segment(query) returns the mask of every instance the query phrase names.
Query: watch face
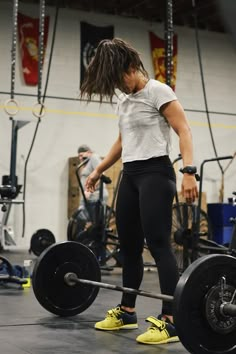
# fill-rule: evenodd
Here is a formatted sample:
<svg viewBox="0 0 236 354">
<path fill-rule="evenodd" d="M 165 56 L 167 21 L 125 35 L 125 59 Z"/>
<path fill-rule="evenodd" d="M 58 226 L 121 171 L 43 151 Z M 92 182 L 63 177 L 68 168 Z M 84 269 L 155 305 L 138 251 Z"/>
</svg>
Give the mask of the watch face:
<svg viewBox="0 0 236 354">
<path fill-rule="evenodd" d="M 188 166 L 184 168 L 185 172 L 191 174 L 195 174 L 196 172 L 196 167 L 192 166 Z"/>
<path fill-rule="evenodd" d="M 185 166 L 185 167 L 180 169 L 180 172 L 185 173 L 191 174 L 195 174 L 197 173 L 197 169 L 196 166 Z"/>
<path fill-rule="evenodd" d="M 198 169 L 194 166 L 186 166 L 180 170 L 182 173 L 195 174 L 196 174 L 197 170 Z"/>
</svg>

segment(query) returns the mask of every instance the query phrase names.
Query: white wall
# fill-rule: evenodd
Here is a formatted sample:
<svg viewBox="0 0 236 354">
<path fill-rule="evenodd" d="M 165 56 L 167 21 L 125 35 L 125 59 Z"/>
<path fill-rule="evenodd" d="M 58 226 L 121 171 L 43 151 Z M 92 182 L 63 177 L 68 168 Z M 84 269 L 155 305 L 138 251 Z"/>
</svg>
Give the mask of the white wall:
<svg viewBox="0 0 236 354">
<path fill-rule="evenodd" d="M 66 239 L 67 217 L 68 157 L 76 156 L 77 148 L 81 143 L 86 143 L 101 155 L 105 155 L 118 134 L 117 118 L 114 114 L 114 108 L 109 104 L 92 103 L 88 105 L 76 100 L 46 99 L 47 113 L 40 123 L 37 136 L 28 165 L 26 197 L 26 227 L 25 238 L 21 240 L 22 218 L 22 210 L 20 206 L 14 206 L 10 218 L 15 231 L 18 246 L 28 248 L 31 236 L 38 228 L 49 228 L 55 235 L 58 242 Z M 53 59 L 47 95 L 64 97 L 77 98 L 79 94 L 80 74 L 80 20 L 96 25 L 114 25 L 115 35 L 129 41 L 142 55 L 144 65 L 153 78 L 153 72 L 148 33 L 149 29 L 163 38 L 163 24 L 153 24 L 137 20 L 62 9 L 59 13 L 59 18 Z M 188 110 L 205 110 L 194 30 L 179 27 L 175 29 L 179 39 L 176 94 L 187 112 L 193 134 L 195 151 L 195 163 L 199 166 L 203 160 L 214 156 L 205 113 L 189 112 Z M 236 72 L 235 68 L 236 56 L 235 48 L 230 37 L 224 34 L 201 31 L 199 33 L 209 110 L 231 113 L 236 113 Z M 0 92 L 9 92 L 10 86 L 12 23 L 12 1 L 0 1 Z M 19 183 L 23 183 L 23 174 L 24 164 L 32 139 L 37 120 L 32 114 L 32 107 L 36 102 L 36 97 L 16 96 L 21 109 L 14 118 L 18 120 L 27 120 L 31 122 L 19 130 L 18 137 L 17 172 Z M 236 149 L 236 121 L 235 116 L 211 114 L 210 117 L 218 155 L 232 155 Z M 0 175 L 9 174 L 11 135 L 11 124 L 3 108 L 3 104 L 10 95 L 0 94 Z M 205 169 L 203 189 L 207 194 L 207 202 L 218 202 L 221 174 L 216 162 L 206 165 Z M 236 165 L 234 161 L 225 174 L 225 200 L 231 196 L 231 191 L 236 190 L 235 181 L 235 173 Z M 19 93 L 37 94 L 37 88 L 28 87 L 23 84 L 19 67 L 20 65 L 17 52 L 16 78 L 15 91 Z M 51 17 L 49 38 L 44 70 L 43 87 L 45 82 L 51 42 L 55 9 L 47 7 L 47 12 Z M 19 10 L 33 17 L 38 17 L 38 8 L 31 5 L 20 5 Z M 175 158 L 179 153 L 177 136 L 173 135 L 173 149 L 171 157 Z M 226 166 L 228 161 L 221 163 Z"/>
</svg>

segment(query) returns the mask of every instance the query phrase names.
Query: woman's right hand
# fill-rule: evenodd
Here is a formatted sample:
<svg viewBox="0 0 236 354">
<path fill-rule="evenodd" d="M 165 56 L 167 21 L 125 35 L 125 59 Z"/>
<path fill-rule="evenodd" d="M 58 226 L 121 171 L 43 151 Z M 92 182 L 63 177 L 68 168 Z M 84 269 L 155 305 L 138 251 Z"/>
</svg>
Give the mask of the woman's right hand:
<svg viewBox="0 0 236 354">
<path fill-rule="evenodd" d="M 101 176 L 101 174 L 95 169 L 88 177 L 85 183 L 85 188 L 88 192 L 92 192 L 92 194 L 95 190 L 95 187 L 97 183 Z"/>
</svg>

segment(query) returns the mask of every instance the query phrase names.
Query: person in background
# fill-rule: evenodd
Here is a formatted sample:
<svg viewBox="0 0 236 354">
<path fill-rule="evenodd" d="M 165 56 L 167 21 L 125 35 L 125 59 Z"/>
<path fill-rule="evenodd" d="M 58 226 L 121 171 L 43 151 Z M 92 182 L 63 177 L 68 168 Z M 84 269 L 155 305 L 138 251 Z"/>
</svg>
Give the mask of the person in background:
<svg viewBox="0 0 236 354">
<path fill-rule="evenodd" d="M 81 97 L 86 96 L 89 101 L 94 94 L 99 96 L 101 103 L 105 97 L 111 101 L 118 88 L 121 92 L 118 98 L 117 109 L 119 120 L 119 135 L 107 155 L 89 175 L 85 184 L 87 191 L 94 192 L 96 184 L 102 173 L 111 166 L 121 157 L 123 164 L 123 173 L 118 192 L 116 208 L 116 223 L 123 259 L 122 279 L 124 287 L 139 289 L 143 276 L 143 262 L 142 255 L 145 237 L 151 254 L 155 261 L 157 267 L 161 292 L 173 296 L 179 277 L 177 263 L 170 244 L 172 216 L 172 204 L 176 189 L 176 176 L 169 157 L 171 145 L 171 127 L 179 137 L 179 144 L 183 162 L 182 194 L 188 203 L 193 203 L 198 194 L 195 176 L 196 169 L 193 165 L 193 148 L 191 131 L 183 109 L 172 89 L 168 86 L 156 80 L 150 79 L 137 50 L 124 40 L 117 38 L 112 40 L 104 40 L 99 43 L 95 54 L 88 67 L 85 79 L 81 88 Z M 154 314 L 146 319 L 149 324 L 148 330 L 136 337 L 137 342 L 147 344 L 161 344 L 179 341 L 173 321 L 173 303 L 163 300 L 161 311 L 153 308 Z M 108 311 L 105 319 L 96 323 L 94 328 L 102 330 L 134 329 L 138 327 L 135 305 L 136 301 L 136 295 L 123 293 L 120 304 Z"/>
<path fill-rule="evenodd" d="M 100 164 L 102 160 L 99 156 L 99 155 L 92 151 L 90 147 L 88 145 L 84 144 L 78 147 L 78 156 L 81 164 L 84 160 L 88 160 L 86 164 L 83 166 L 79 172 L 80 173 L 80 177 L 81 183 L 84 189 L 84 193 L 89 206 L 92 213 L 93 216 L 96 203 L 99 199 L 99 183 L 97 183 L 93 193 L 86 190 L 85 186 L 86 180 L 87 178 L 96 167 Z M 108 191 L 105 184 L 103 184 L 103 203 L 106 204 L 108 199 Z M 85 219 L 87 216 L 87 214 L 85 210 L 85 203 L 83 197 L 81 196 L 80 200 L 79 209 L 81 209 L 85 211 Z"/>
</svg>

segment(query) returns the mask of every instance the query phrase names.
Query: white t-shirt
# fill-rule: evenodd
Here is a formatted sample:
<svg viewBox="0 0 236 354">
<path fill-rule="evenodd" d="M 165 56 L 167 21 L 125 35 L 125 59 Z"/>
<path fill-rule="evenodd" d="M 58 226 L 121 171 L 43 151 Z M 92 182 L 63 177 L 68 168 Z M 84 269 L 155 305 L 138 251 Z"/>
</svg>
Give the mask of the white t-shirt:
<svg viewBox="0 0 236 354">
<path fill-rule="evenodd" d="M 176 95 L 169 86 L 153 79 L 150 79 L 143 89 L 133 94 L 126 95 L 122 93 L 119 97 L 117 105 L 117 113 L 119 117 L 119 127 L 122 139 L 122 163 L 147 159 L 160 156 L 169 155 L 171 143 L 170 126 L 166 119 L 161 114 L 159 110 L 162 105 L 177 99 Z"/>
<path fill-rule="evenodd" d="M 98 165 L 101 161 L 101 159 L 97 154 L 93 153 L 89 158 L 89 160 L 81 172 L 81 173 L 80 177 L 81 181 L 83 188 L 87 179 L 87 178 Z M 89 199 L 88 197 L 89 202 L 94 202 L 98 200 L 99 198 L 99 182 L 96 186 L 95 190 L 92 194 L 91 192 Z M 104 202 L 107 202 L 108 196 L 108 191 L 106 186 L 104 183 L 103 188 L 103 198 Z M 80 204 L 83 205 L 84 205 L 84 201 L 82 196 L 80 199 Z"/>
</svg>

